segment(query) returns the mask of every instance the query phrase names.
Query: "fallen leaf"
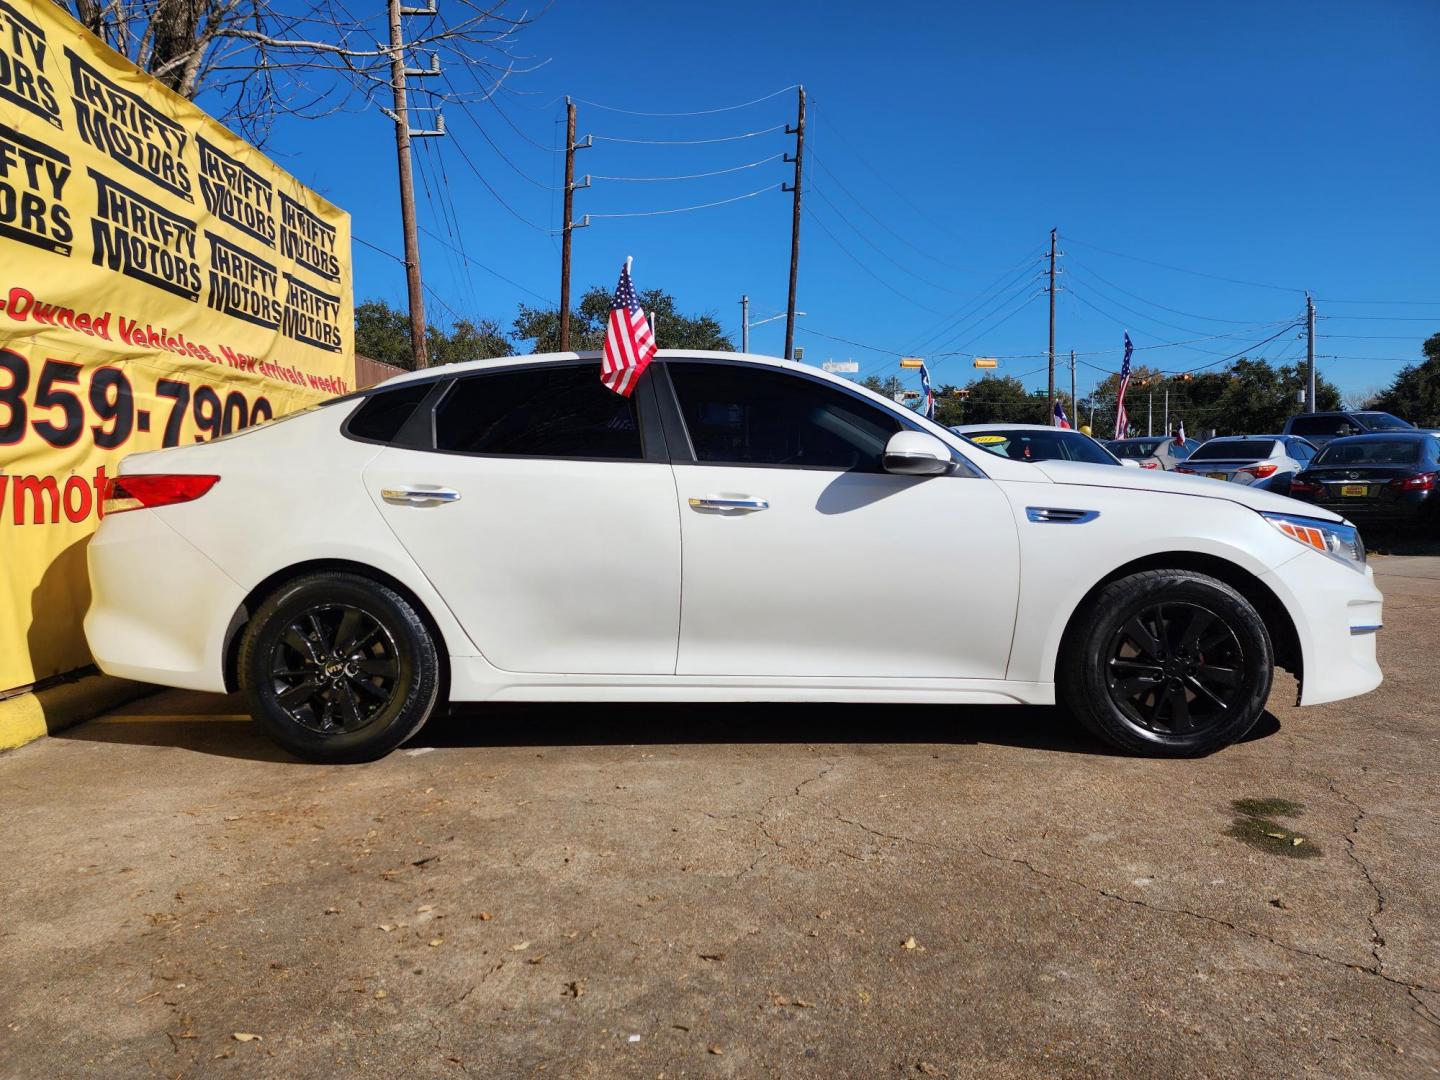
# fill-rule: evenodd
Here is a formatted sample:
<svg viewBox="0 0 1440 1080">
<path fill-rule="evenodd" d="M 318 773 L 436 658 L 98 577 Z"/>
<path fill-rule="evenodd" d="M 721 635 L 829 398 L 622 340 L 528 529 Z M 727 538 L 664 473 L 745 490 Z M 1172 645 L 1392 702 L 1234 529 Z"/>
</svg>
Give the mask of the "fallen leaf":
<svg viewBox="0 0 1440 1080">
<path fill-rule="evenodd" d="M 869 1004 L 872 999 L 870 994 L 864 990 L 858 990 L 858 995 L 859 1001 L 863 1004 Z"/>
<path fill-rule="evenodd" d="M 814 1008 L 815 1004 L 802 998 L 795 998 L 792 1003 L 795 1007 L 802 1008 Z"/>
<path fill-rule="evenodd" d="M 238 1042 L 243 1042 L 262 1041 L 263 1037 L 257 1034 L 241 1032 L 232 1033 L 232 1039 Z"/>
<path fill-rule="evenodd" d="M 941 1070 L 929 1063 L 922 1060 L 917 1063 L 916 1067 L 918 1072 L 927 1076 L 938 1076 L 942 1075 Z"/>
<path fill-rule="evenodd" d="M 380 989 L 374 993 L 374 999 L 384 999 L 388 997 L 387 991 Z"/>
<path fill-rule="evenodd" d="M 723 962 L 726 958 L 726 954 L 722 952 L 705 954 L 704 953 L 698 954 L 702 960 L 719 962 Z"/>
<path fill-rule="evenodd" d="M 906 938 L 902 944 L 902 947 L 907 950 L 912 950 L 916 949 L 917 945 L 915 938 L 912 936 Z"/>
<path fill-rule="evenodd" d="M 713 1055 L 724 1055 L 724 1050 L 720 1045 L 712 1043 L 707 1048 L 708 1052 Z"/>
<path fill-rule="evenodd" d="M 1272 838 L 1281 839 L 1285 839 L 1285 834 L 1282 832 L 1265 831 L 1265 835 Z"/>
<path fill-rule="evenodd" d="M 434 948 L 440 946 L 443 942 L 443 938 L 433 938 L 428 943 L 429 947 Z"/>
<path fill-rule="evenodd" d="M 539 954 L 526 960 L 526 963 L 530 965 L 539 965 L 545 960 L 545 954 Z"/>
<path fill-rule="evenodd" d="M 1303 837 L 1295 836 L 1292 841 L 1292 846 L 1297 846 L 1301 845 L 1304 841 Z"/>
<path fill-rule="evenodd" d="M 340 913 L 340 909 L 336 907 L 330 907 L 325 910 L 324 914 L 331 915 Z"/>
<path fill-rule="evenodd" d="M 529 948 L 531 944 L 531 942 L 527 940 L 511 946 L 511 951 L 523 951 Z"/>
<path fill-rule="evenodd" d="M 428 904 L 420 906 L 417 910 L 417 913 L 423 914 L 434 910 L 433 905 Z"/>
<path fill-rule="evenodd" d="M 391 932 L 397 928 L 397 924 L 379 924 L 378 929 L 384 932 Z"/>
<path fill-rule="evenodd" d="M 490 921 L 493 917 L 492 913 L 487 911 L 483 911 L 474 917 L 482 921 Z"/>
</svg>

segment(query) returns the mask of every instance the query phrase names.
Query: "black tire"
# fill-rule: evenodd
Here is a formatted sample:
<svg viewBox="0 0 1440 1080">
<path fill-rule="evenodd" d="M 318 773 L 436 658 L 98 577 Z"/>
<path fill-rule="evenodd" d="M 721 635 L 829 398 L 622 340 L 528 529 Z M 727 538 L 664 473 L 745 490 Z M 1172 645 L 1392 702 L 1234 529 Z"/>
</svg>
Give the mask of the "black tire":
<svg viewBox="0 0 1440 1080">
<path fill-rule="evenodd" d="M 412 604 L 391 588 L 355 573 L 322 572 L 289 581 L 266 599 L 246 626 L 239 655 L 241 683 L 253 718 L 276 743 L 304 760 L 320 763 L 356 763 L 379 759 L 414 735 L 433 712 L 441 686 L 440 661 L 432 634 Z"/>
<path fill-rule="evenodd" d="M 1142 572 L 1110 583 L 1089 599 L 1067 635 L 1057 673 L 1061 700 L 1091 733 L 1117 749 L 1138 755 L 1183 757 L 1209 754 L 1244 737 L 1263 713 L 1273 679 L 1274 657 L 1270 637 L 1257 611 L 1237 590 L 1220 580 L 1189 570 L 1165 569 Z"/>
</svg>

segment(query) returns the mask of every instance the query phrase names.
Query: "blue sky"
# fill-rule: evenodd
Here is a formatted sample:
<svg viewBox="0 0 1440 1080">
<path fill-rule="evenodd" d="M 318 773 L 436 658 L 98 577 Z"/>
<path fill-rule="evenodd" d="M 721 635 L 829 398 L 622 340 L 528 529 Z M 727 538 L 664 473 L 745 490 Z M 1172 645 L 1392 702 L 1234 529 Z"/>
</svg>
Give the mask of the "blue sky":
<svg viewBox="0 0 1440 1080">
<path fill-rule="evenodd" d="M 799 298 L 806 361 L 854 357 L 865 373 L 895 371 L 895 351 L 931 356 L 936 382 L 968 380 L 972 354 L 1003 356 L 999 370 L 1042 385 L 1047 317 L 1040 262 L 1052 225 L 1061 230 L 1057 349 L 1082 353 L 1080 389 L 1117 366 L 1122 329 L 1129 328 L 1143 363 L 1184 371 L 1243 351 L 1285 361 L 1303 355 L 1303 343 L 1285 323 L 1302 315 L 1306 288 L 1318 298 L 1321 370 L 1349 393 L 1382 387 L 1440 325 L 1440 203 L 1437 199 L 1440 5 L 1429 0 L 1358 3 L 907 3 L 886 8 L 842 2 L 699 4 L 557 0 L 521 38 L 522 51 L 549 63 L 511 81 L 496 103 L 447 109 L 448 137 L 419 146 L 421 219 L 423 257 L 432 321 L 489 316 L 508 326 L 518 303 L 556 302 L 563 96 L 640 112 L 687 112 L 730 106 L 803 82 L 811 99 Z M 755 319 L 785 309 L 791 199 L 777 189 L 710 209 L 635 218 L 597 218 L 574 236 L 575 288 L 613 284 L 621 261 L 632 254 L 637 285 L 671 290 L 684 309 L 714 311 L 738 339 L 739 295 L 749 293 Z M 278 127 L 269 151 L 280 163 L 353 214 L 355 236 L 397 253 L 401 248 L 391 126 L 376 111 Z M 692 146 L 603 141 L 578 155 L 577 173 L 629 177 L 688 175 L 747 165 L 791 149 L 793 140 L 778 132 Z M 776 160 L 703 179 L 647 183 L 600 180 L 576 195 L 576 216 L 683 208 L 744 195 L 788 180 L 790 167 Z M 794 121 L 793 90 L 746 108 L 695 116 L 647 117 L 580 104 L 579 134 L 658 142 L 728 138 Z M 355 296 L 404 300 L 403 274 L 396 260 L 355 245 Z M 784 321 L 754 331 L 752 350 L 779 353 Z"/>
</svg>

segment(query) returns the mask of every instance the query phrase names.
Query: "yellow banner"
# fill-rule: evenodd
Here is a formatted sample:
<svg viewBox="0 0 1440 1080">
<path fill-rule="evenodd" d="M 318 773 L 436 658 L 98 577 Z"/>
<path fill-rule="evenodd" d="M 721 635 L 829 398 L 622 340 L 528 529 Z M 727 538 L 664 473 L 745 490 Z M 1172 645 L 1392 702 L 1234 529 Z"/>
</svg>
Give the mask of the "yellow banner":
<svg viewBox="0 0 1440 1080">
<path fill-rule="evenodd" d="M 349 216 L 308 190 L 223 126 L 104 46 L 49 0 L 0 0 L 0 691 L 90 663 L 80 624 L 89 601 L 84 551 L 98 520 L 104 482 L 127 453 L 206 440 L 348 390 L 354 368 Z"/>
</svg>

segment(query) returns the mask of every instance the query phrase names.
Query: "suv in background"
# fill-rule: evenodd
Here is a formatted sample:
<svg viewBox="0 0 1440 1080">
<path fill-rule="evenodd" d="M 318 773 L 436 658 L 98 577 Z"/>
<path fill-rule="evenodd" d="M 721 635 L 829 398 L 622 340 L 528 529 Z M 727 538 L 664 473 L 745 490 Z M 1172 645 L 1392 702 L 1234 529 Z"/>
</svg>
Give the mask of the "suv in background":
<svg viewBox="0 0 1440 1080">
<path fill-rule="evenodd" d="M 1284 427 L 1283 434 L 1301 436 L 1318 448 L 1337 438 L 1364 434 L 1416 430 L 1415 425 L 1386 412 L 1372 411 L 1336 411 L 1299 414 L 1290 418 Z"/>
</svg>

